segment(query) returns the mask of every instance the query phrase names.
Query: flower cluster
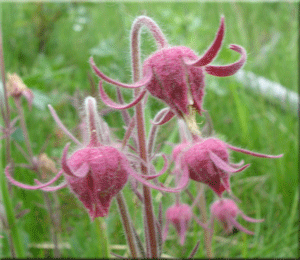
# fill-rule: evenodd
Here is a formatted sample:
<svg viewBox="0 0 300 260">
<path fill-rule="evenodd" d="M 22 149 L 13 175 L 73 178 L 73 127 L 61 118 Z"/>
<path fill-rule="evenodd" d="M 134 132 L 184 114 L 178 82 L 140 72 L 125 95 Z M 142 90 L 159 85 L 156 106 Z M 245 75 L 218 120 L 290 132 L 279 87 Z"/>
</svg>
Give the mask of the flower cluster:
<svg viewBox="0 0 300 260">
<path fill-rule="evenodd" d="M 211 206 L 211 223 L 216 219 L 222 223 L 226 232 L 232 232 L 233 226 L 248 234 L 254 234 L 242 226 L 236 221 L 238 215 L 251 222 L 262 222 L 246 216 L 238 207 L 234 201 L 223 197 L 225 190 L 231 195 L 230 178 L 234 173 L 242 171 L 251 165 L 243 162 L 237 163 L 230 162 L 229 150 L 263 158 L 278 158 L 283 155 L 270 155 L 253 152 L 230 145 L 221 140 L 211 137 L 203 138 L 195 122 L 195 112 L 201 115 L 204 110 L 202 106 L 205 90 L 205 74 L 221 77 L 226 77 L 234 74 L 246 63 L 246 52 L 244 48 L 233 44 L 229 48 L 240 54 L 240 59 L 232 64 L 221 66 L 211 65 L 221 48 L 225 32 L 225 18 L 221 17 L 220 25 L 212 44 L 202 56 L 198 57 L 194 51 L 184 46 L 170 46 L 157 25 L 149 17 L 141 16 L 134 23 L 132 31 L 132 50 L 133 72 L 142 74 L 141 79 L 131 84 L 122 83 L 103 74 L 100 69 L 96 67 L 94 60 L 90 57 L 90 63 L 95 74 L 101 78 L 99 85 L 99 91 L 102 101 L 109 107 L 123 111 L 122 115 L 126 124 L 126 132 L 121 145 L 111 139 L 109 127 L 98 114 L 95 99 L 87 96 L 84 103 L 85 113 L 85 122 L 81 123 L 84 144 L 77 140 L 63 125 L 53 108 L 49 105 L 50 112 L 58 125 L 77 145 L 77 149 L 68 157 L 69 143 L 62 152 L 61 169 L 53 179 L 44 184 L 35 179 L 36 185 L 26 185 L 15 180 L 11 175 L 11 165 L 7 166 L 5 170 L 6 177 L 14 184 L 23 188 L 33 190 L 54 191 L 68 186 L 83 204 L 87 210 L 92 220 L 98 217 L 107 216 L 112 199 L 121 191 L 131 177 L 144 185 L 144 198 L 135 187 L 133 189 L 145 206 L 145 223 L 155 231 L 145 228 L 145 236 L 149 236 L 147 246 L 154 252 L 155 244 L 151 239 L 156 239 L 156 230 L 162 230 L 161 224 L 155 229 L 154 219 L 151 215 L 153 210 L 151 197 L 147 191 L 148 187 L 165 192 L 178 193 L 186 188 L 190 180 L 205 184 L 219 197 Z M 165 164 L 160 172 L 156 173 L 155 168 L 151 163 L 157 156 L 153 151 L 157 127 L 171 120 L 175 116 L 188 126 L 182 132 L 181 136 L 182 142 L 173 149 L 172 158 L 175 163 L 174 173 L 177 187 L 169 188 L 158 182 L 157 178 L 166 172 L 168 165 L 164 154 Z M 166 240 L 170 223 L 174 226 L 180 236 L 180 244 L 184 244 L 188 227 L 193 218 L 205 229 L 209 230 L 207 223 L 200 222 L 193 212 L 193 207 L 179 201 L 177 193 L 177 202 L 166 210 L 166 224 L 164 230 L 161 234 L 162 240 Z M 138 104 L 148 92 L 153 96 L 163 101 L 168 106 L 157 113 L 152 124 L 147 143 L 145 139 L 144 127 L 138 119 L 144 111 L 136 109 L 136 118 L 132 118 L 126 110 Z M 139 65 L 139 48 L 137 32 L 144 24 L 149 28 L 158 44 L 158 50 L 145 59 L 141 69 L 137 69 Z M 128 104 L 124 104 L 119 88 L 118 95 L 119 103 L 114 102 L 106 94 L 102 85 L 102 80 L 122 88 L 137 89 L 134 100 Z M 10 76 L 10 94 L 16 96 L 25 95 L 30 102 L 32 96 L 16 76 Z M 65 180 L 57 186 L 50 186 L 64 174 Z M 126 144 L 131 137 L 133 145 Z M 149 180 L 156 180 L 155 185 Z M 137 134 L 133 135 L 135 126 Z M 135 152 L 130 153 L 128 148 Z"/>
</svg>

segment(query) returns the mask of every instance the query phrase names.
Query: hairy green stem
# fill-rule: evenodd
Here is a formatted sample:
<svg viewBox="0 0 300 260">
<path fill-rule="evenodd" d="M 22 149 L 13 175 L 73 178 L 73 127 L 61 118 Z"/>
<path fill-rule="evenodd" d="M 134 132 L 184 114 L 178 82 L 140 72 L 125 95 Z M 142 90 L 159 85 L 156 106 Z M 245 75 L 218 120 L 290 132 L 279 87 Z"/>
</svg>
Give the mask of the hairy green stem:
<svg viewBox="0 0 300 260">
<path fill-rule="evenodd" d="M 19 114 L 21 127 L 23 133 L 26 146 L 27 150 L 28 153 L 31 161 L 30 162 L 32 165 L 33 153 L 30 142 L 29 135 L 28 133 L 26 124 L 25 119 L 24 113 L 21 102 L 21 97 L 16 97 L 14 98 L 15 102 L 18 112 L 18 116 Z"/>
<path fill-rule="evenodd" d="M 95 218 L 94 222 L 94 226 L 97 234 L 98 241 L 97 241 L 99 248 L 99 253 L 98 257 L 101 258 L 105 258 L 105 259 L 109 258 L 109 246 L 107 234 L 107 230 L 106 226 L 105 219 L 101 217 L 97 217 L 99 218 Z"/>
</svg>

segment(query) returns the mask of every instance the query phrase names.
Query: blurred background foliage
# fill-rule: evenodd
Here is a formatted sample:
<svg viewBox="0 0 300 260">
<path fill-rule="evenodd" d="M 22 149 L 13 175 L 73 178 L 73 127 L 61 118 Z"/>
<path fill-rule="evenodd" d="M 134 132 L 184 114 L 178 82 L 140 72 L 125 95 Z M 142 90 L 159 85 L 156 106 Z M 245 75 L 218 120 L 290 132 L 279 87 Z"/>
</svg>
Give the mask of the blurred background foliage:
<svg viewBox="0 0 300 260">
<path fill-rule="evenodd" d="M 99 109 L 117 137 L 121 139 L 124 133 L 123 122 L 119 112 L 107 112 L 97 93 L 98 80 L 91 71 L 88 60 L 91 55 L 104 73 L 123 82 L 131 82 L 130 42 L 129 35 L 132 22 L 138 15 L 147 15 L 154 19 L 166 35 L 171 45 L 186 45 L 201 55 L 213 41 L 222 13 L 225 17 L 226 33 L 222 49 L 213 64 L 229 64 L 240 57 L 228 48 L 229 43 L 239 44 L 247 50 L 248 59 L 244 69 L 277 83 L 292 91 L 297 91 L 298 81 L 297 73 L 298 63 L 297 41 L 298 37 L 298 4 L 293 2 L 251 3 L 201 2 L 175 2 L 105 3 L 61 2 L 11 3 L 1 3 L 3 42 L 6 72 L 19 74 L 35 95 L 34 106 L 30 111 L 24 101 L 25 113 L 34 152 L 38 155 L 42 149 L 59 164 L 62 149 L 68 140 L 57 127 L 51 117 L 46 105 L 51 103 L 66 126 L 79 137 L 79 124 L 82 116 L 81 105 L 84 96 L 91 95 L 98 99 Z M 213 245 L 216 257 L 295 257 L 297 253 L 298 193 L 298 123 L 296 115 L 271 102 L 262 95 L 258 95 L 248 90 L 233 78 L 217 78 L 207 75 L 204 108 L 211 114 L 216 136 L 234 145 L 268 154 L 285 153 L 283 158 L 274 160 L 260 159 L 235 153 L 231 155 L 235 162 L 243 159 L 252 164 L 248 170 L 232 177 L 232 190 L 241 201 L 240 207 L 246 214 L 266 219 L 264 223 L 249 227 L 255 231 L 255 237 L 239 233 L 226 237 L 219 226 Z M 62 257 L 97 257 L 93 238 L 96 234 L 85 210 L 69 190 L 64 189 L 51 196 L 58 219 L 58 230 Z M 49 216 L 43 205 L 43 195 L 41 191 L 32 192 L 13 187 L 14 203 L 22 202 L 21 208 L 31 211 L 17 221 L 30 257 L 53 256 L 52 244 L 49 229 Z M 194 222 L 190 228 L 185 246 L 180 248 L 174 229 L 166 242 L 163 252 L 172 257 L 186 257 L 200 237 L 201 245 L 196 257 L 204 257 L 203 232 Z M 113 252 L 126 255 L 125 239 L 118 214 L 110 214 L 106 220 Z M 174 119 L 160 129 L 158 139 L 163 152 L 170 153 L 171 149 L 164 141 L 179 142 L 176 124 Z M 128 186 L 123 190 L 138 231 L 142 232 L 143 225 L 140 204 L 136 198 L 132 199 L 132 194 Z M 155 50 L 155 42 L 145 29 L 142 35 L 142 55 L 144 59 Z M 164 107 L 163 103 L 150 97 L 145 114 L 152 119 L 158 110 Z M 29 171 L 19 168 L 15 174 L 17 180 L 30 184 L 36 176 Z M 153 191 L 155 202 L 163 201 L 164 210 L 174 202 L 173 194 L 161 197 L 159 192 Z M 24 159 L 13 143 L 12 156 L 17 163 L 24 163 Z M 9 256 L 8 240 L 6 234 L 1 247 L 3 257 Z M 19 128 L 11 138 L 23 147 L 22 132 Z M 111 97 L 115 97 L 115 88 L 106 84 L 105 88 Z M 192 182 L 188 189 L 196 196 L 198 187 Z M 207 191 L 208 207 L 215 197 L 211 191 Z M 132 96 L 131 90 L 124 90 L 125 100 L 129 101 Z M 190 198 L 183 192 L 183 201 L 190 203 Z M 198 123 L 204 124 L 206 118 L 198 116 Z M 117 208 L 114 202 L 110 211 L 117 213 Z M 11 99 L 13 116 L 15 107 Z M 167 177 L 160 177 L 164 182 Z"/>
</svg>

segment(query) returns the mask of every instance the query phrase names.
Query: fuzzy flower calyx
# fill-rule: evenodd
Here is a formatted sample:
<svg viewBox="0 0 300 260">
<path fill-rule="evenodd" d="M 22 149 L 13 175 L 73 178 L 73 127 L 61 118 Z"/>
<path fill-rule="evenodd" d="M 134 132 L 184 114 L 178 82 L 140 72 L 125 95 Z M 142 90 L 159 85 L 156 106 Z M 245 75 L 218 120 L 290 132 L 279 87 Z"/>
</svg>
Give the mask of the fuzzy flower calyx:
<svg viewBox="0 0 300 260">
<path fill-rule="evenodd" d="M 212 214 L 211 222 L 213 223 L 214 219 L 216 219 L 221 222 L 224 228 L 227 233 L 231 233 L 234 227 L 248 234 L 252 235 L 254 234 L 253 232 L 248 230 L 236 221 L 237 216 L 240 215 L 247 221 L 250 222 L 262 222 L 265 220 L 263 219 L 254 219 L 247 216 L 241 211 L 233 200 L 229 199 L 222 199 L 215 201 L 211 206 L 210 211 L 211 209 L 211 216 Z"/>
</svg>

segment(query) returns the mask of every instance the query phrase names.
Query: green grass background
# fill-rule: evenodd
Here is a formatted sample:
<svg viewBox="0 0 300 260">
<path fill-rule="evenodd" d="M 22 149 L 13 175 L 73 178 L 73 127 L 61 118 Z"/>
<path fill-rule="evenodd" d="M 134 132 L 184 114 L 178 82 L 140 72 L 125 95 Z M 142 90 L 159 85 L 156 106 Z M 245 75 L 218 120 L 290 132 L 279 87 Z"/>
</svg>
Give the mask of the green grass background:
<svg viewBox="0 0 300 260">
<path fill-rule="evenodd" d="M 60 133 L 45 105 L 51 103 L 66 126 L 79 136 L 78 125 L 80 121 L 79 111 L 74 108 L 74 96 L 78 97 L 80 103 L 86 95 L 97 97 L 100 110 L 106 108 L 99 99 L 96 89 L 90 86 L 89 76 L 96 82 L 87 60 L 92 55 L 102 71 L 111 77 L 124 82 L 131 82 L 129 35 L 132 22 L 139 15 L 149 15 L 160 25 L 171 45 L 186 45 L 201 55 L 211 43 L 218 28 L 221 14 L 225 15 L 226 29 L 224 44 L 214 64 L 229 64 L 240 57 L 228 48 L 229 44 L 239 44 L 247 50 L 248 58 L 244 69 L 281 84 L 289 90 L 297 91 L 297 74 L 298 4 L 278 2 L 268 3 L 179 2 L 153 3 L 146 2 L 134 3 L 46 3 L 1 3 L 4 57 L 7 72 L 17 72 L 36 95 L 35 104 L 31 112 L 24 100 L 25 113 L 34 152 L 37 156 L 46 139 L 50 139 L 45 152 L 59 163 L 62 150 L 68 139 Z M 233 145 L 268 154 L 285 154 L 281 159 L 263 159 L 232 152 L 232 160 L 237 162 L 242 159 L 252 164 L 249 169 L 231 178 L 233 193 L 241 200 L 240 207 L 247 215 L 258 218 L 265 218 L 265 223 L 251 224 L 239 219 L 242 224 L 256 233 L 253 237 L 240 232 L 227 237 L 218 224 L 212 250 L 216 257 L 296 257 L 298 241 L 298 120 L 295 114 L 271 103 L 261 95 L 254 94 L 238 83 L 233 77 L 219 78 L 206 75 L 207 86 L 204 107 L 211 114 L 216 135 Z M 60 208 L 55 211 L 60 218 L 60 243 L 68 242 L 72 248 L 62 250 L 62 257 L 97 257 L 95 231 L 84 208 L 67 188 L 51 196 L 51 200 L 58 199 Z M 28 256 L 35 257 L 54 256 L 51 249 L 37 249 L 36 244 L 52 243 L 49 233 L 49 217 L 43 205 L 42 191 L 29 191 L 13 187 L 13 203 L 22 202 L 22 209 L 30 209 L 30 213 L 19 219 L 17 224 L 22 233 Z M 185 246 L 180 247 L 175 230 L 171 228 L 169 236 L 164 247 L 164 254 L 174 257 L 187 257 L 197 241 L 201 239 L 200 249 L 195 257 L 205 257 L 203 230 L 192 221 Z M 107 220 L 109 240 L 114 252 L 126 256 L 128 250 L 116 245 L 125 245 L 125 238 L 115 202 L 113 202 Z M 143 232 L 141 205 L 132 196 L 130 189 L 126 186 L 124 193 L 138 232 Z M 122 119 L 119 112 L 111 112 L 104 117 L 108 124 L 115 129 L 115 135 L 121 139 L 124 132 Z M 174 120 L 161 128 L 158 137 L 159 142 L 179 140 Z M 154 41 L 145 29 L 142 36 L 143 59 L 156 49 Z M 165 105 L 151 97 L 146 112 L 151 119 Z M 17 180 L 33 184 L 34 174 L 20 168 L 14 173 Z M 8 236 L 4 233 L 1 248 L 3 257 L 9 257 Z M 26 162 L 19 151 L 12 144 L 12 156 L 15 162 Z M 168 194 L 162 198 L 164 211 L 174 202 L 174 196 Z M 22 146 L 26 147 L 19 128 L 12 137 Z M 160 198 L 158 191 L 153 191 L 156 212 Z M 208 207 L 215 198 L 211 191 L 207 190 Z M 197 185 L 191 182 L 189 188 L 193 195 L 197 194 Z M 104 86 L 110 95 L 115 96 L 114 87 L 108 85 Z M 131 100 L 131 90 L 125 90 L 124 94 L 127 101 Z M 192 203 L 184 193 L 181 199 L 187 203 Z M 162 151 L 170 153 L 170 147 L 164 145 Z M 15 107 L 11 99 L 12 114 L 15 115 Z M 198 123 L 206 120 L 199 116 Z"/>
</svg>

